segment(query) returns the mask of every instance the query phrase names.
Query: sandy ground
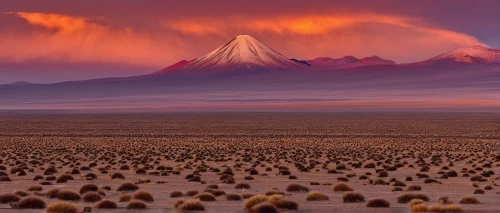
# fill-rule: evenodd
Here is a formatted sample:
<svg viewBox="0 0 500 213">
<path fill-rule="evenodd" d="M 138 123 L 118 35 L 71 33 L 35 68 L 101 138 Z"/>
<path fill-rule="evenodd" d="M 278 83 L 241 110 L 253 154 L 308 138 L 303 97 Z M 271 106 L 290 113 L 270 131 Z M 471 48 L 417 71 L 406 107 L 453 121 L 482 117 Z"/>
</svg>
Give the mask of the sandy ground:
<svg viewBox="0 0 500 213">
<path fill-rule="evenodd" d="M 338 149 L 352 150 L 344 147 L 352 143 L 354 147 L 363 147 L 363 143 L 372 146 L 379 143 L 385 146 L 360 150 L 361 154 L 366 157 L 374 150 L 383 151 L 389 147 L 399 147 L 401 151 L 400 157 L 412 150 L 423 153 L 429 152 L 425 162 L 430 162 L 432 154 L 443 154 L 441 166 L 430 166 L 430 172 L 423 172 L 443 183 L 426 184 L 414 175 L 419 172 L 420 167 L 408 168 L 410 164 L 416 165 L 417 158 L 410 156 L 401 160 L 409 162 L 405 167 L 389 172 L 389 176 L 381 179 L 395 178 L 403 181 L 408 185 L 421 185 L 423 190 L 416 192 L 427 195 L 430 199 L 429 204 L 437 203 L 440 196 L 447 196 L 456 203 L 464 196 L 475 196 L 481 204 L 461 204 L 463 212 L 500 212 L 500 186 L 495 186 L 500 180 L 494 180 L 500 175 L 499 162 L 492 162 L 494 168 L 488 169 L 497 173 L 484 182 L 480 182 L 478 189 L 488 185 L 493 186 L 493 190 L 486 190 L 484 194 L 473 194 L 475 188 L 468 177 L 462 177 L 461 168 L 474 168 L 466 161 L 477 158 L 469 157 L 472 152 L 480 156 L 490 156 L 483 163 L 494 159 L 494 148 L 498 141 L 494 118 L 488 116 L 475 114 L 460 117 L 465 123 L 456 124 L 457 117 L 442 114 L 439 120 L 423 119 L 416 121 L 401 114 L 400 118 L 382 119 L 377 124 L 383 127 L 379 135 L 369 125 L 374 125 L 375 118 L 363 123 L 363 116 L 358 115 L 339 118 L 345 125 L 337 124 L 344 129 L 333 129 L 331 124 L 325 124 L 323 128 L 318 124 L 306 126 L 312 118 L 295 119 L 295 123 L 278 118 L 268 119 L 240 118 L 239 125 L 227 124 L 217 127 L 209 126 L 203 130 L 203 125 L 207 124 L 222 125 L 214 122 L 221 118 L 208 117 L 203 120 L 162 115 L 153 120 L 148 116 L 123 117 L 120 121 L 107 121 L 112 128 L 103 129 L 87 124 L 93 122 L 99 123 L 99 119 L 87 120 L 88 116 L 75 117 L 58 115 L 54 117 L 6 116 L 2 122 L 9 122 L 10 128 L 0 130 L 0 140 L 3 145 L 2 154 L 11 151 L 16 147 L 16 142 L 23 141 L 22 145 L 40 142 L 69 144 L 73 143 L 84 144 L 89 149 L 100 146 L 95 156 L 77 153 L 81 165 L 88 165 L 102 155 L 102 151 L 115 152 L 120 147 L 119 143 L 146 144 L 150 143 L 160 149 L 186 148 L 183 143 L 203 144 L 204 141 L 212 141 L 211 146 L 232 144 L 239 150 L 249 148 L 256 154 L 259 149 L 238 144 L 238 141 L 252 141 L 269 148 L 291 152 L 296 149 L 337 149 L 332 144 L 342 144 Z M 370 185 L 367 180 L 360 180 L 359 176 L 371 171 L 370 179 L 378 179 L 374 168 L 357 168 L 347 165 L 348 170 L 342 170 L 343 174 L 330 174 L 319 165 L 309 172 L 300 172 L 294 166 L 293 162 L 280 161 L 279 165 L 288 167 L 298 179 L 292 180 L 277 174 L 277 167 L 267 173 L 264 168 L 275 164 L 264 162 L 265 167 L 256 166 L 259 173 L 254 180 L 243 180 L 249 174 L 243 170 L 253 164 L 246 161 L 240 170 L 233 169 L 236 183 L 247 183 L 251 185 L 250 189 L 234 189 L 235 184 L 223 184 L 217 173 L 209 171 L 201 173 L 202 180 L 207 183 L 189 182 L 184 177 L 196 169 L 183 169 L 180 175 L 161 176 L 136 174 L 134 167 L 130 170 L 119 170 L 120 164 L 113 165 L 107 170 L 109 174 L 101 174 L 97 168 L 109 165 L 106 160 L 97 160 L 98 165 L 90 171 L 82 171 L 82 175 L 72 175 L 76 179 L 63 184 L 52 181 L 53 185 L 43 185 L 42 193 L 54 188 L 71 190 L 78 192 L 81 186 L 88 183 L 93 183 L 99 186 L 109 185 L 113 190 L 107 191 L 105 198 L 116 202 L 122 193 L 115 190 L 121 184 L 127 182 L 136 182 L 140 179 L 149 179 L 151 183 L 139 184 L 140 189 L 150 192 L 156 201 L 147 204 L 148 210 L 126 210 L 126 202 L 118 203 L 118 209 L 104 210 L 94 208 L 92 212 L 178 212 L 172 205 L 178 198 L 169 197 L 171 191 L 204 190 L 208 184 L 217 184 L 225 193 L 237 193 L 264 194 L 274 188 L 284 192 L 288 184 L 296 183 L 306 186 L 312 191 L 317 191 L 329 196 L 329 201 L 306 202 L 306 192 L 286 192 L 286 197 L 299 203 L 299 210 L 280 210 L 280 212 L 410 212 L 406 203 L 397 203 L 397 197 L 410 192 L 404 191 L 391 192 L 393 185 Z M 332 192 L 333 185 L 338 182 L 337 177 L 353 173 L 357 174 L 346 182 L 357 192 L 363 194 L 366 199 L 383 198 L 390 202 L 390 208 L 365 208 L 366 202 L 356 203 L 342 203 L 342 192 Z M 29 166 L 35 170 L 24 176 L 9 175 L 11 182 L 0 182 L 0 194 L 23 190 L 44 180 L 33 181 L 34 175 L 42 175 L 44 170 L 34 166 Z M 203 202 L 207 212 L 248 212 L 242 208 L 244 201 L 227 201 L 223 195 L 213 202 Z M 227 151 L 223 156 L 234 159 L 222 162 L 205 161 L 207 166 L 221 169 L 225 165 L 232 167 L 241 155 Z M 440 179 L 440 167 L 452 160 L 455 164 L 448 169 L 458 171 L 459 177 Z M 163 155 L 146 155 L 153 158 L 160 158 L 159 162 L 155 164 L 180 168 L 190 159 L 183 163 L 163 159 Z M 493 147 L 491 151 L 476 150 L 472 147 L 445 147 L 452 143 L 471 144 L 482 144 L 486 147 Z M 0 212 L 44 212 L 44 210 L 22 210 L 10 209 L 9 204 L 0 204 Z M 71 168 L 62 165 L 60 161 L 52 160 L 59 171 L 55 176 L 71 171 Z M 259 130 L 255 136 L 249 135 L 249 126 L 269 126 L 268 130 Z M 443 145 L 441 149 L 428 150 L 425 145 L 442 141 Z M 161 129 L 162 125 L 170 134 L 161 135 L 149 134 L 157 129 Z M 116 172 L 122 173 L 126 180 L 111 179 L 110 175 Z M 94 204 L 80 201 L 75 203 L 81 211 L 86 206 L 93 206 Z M 3 164 L 11 169 L 13 160 L 3 155 Z M 98 178 L 93 180 L 85 180 L 84 175 L 90 172 L 97 174 Z M 456 156 L 468 156 L 465 160 L 447 159 L 446 153 Z M 51 159 L 68 154 L 63 151 L 59 153 L 46 153 Z M 288 127 L 306 125 L 301 131 L 282 130 Z M 392 128 L 406 129 L 395 136 Z M 48 204 L 57 200 L 41 196 Z M 323 155 L 313 159 L 324 162 L 327 158 Z M 136 150 L 138 155 L 143 156 L 147 150 Z M 309 185 L 313 181 L 331 185 Z M 79 128 L 87 135 L 75 135 Z M 355 154 L 345 153 L 341 158 L 351 157 Z M 404 181 L 406 176 L 412 176 L 414 181 Z M 64 126 L 64 119 L 71 120 L 68 126 Z M 363 165 L 375 161 L 363 159 Z M 327 168 L 334 169 L 336 164 L 332 162 Z M 148 130 L 142 135 L 137 135 L 139 130 Z M 316 119 L 321 123 L 333 120 Z M 27 161 L 21 156 L 16 160 Z M 161 185 L 156 181 L 167 181 Z M 346 164 L 354 159 L 341 162 Z M 464 127 L 467 123 L 471 124 L 468 128 Z M 439 128 L 452 130 L 446 132 Z M 179 143 L 170 147 L 172 142 Z M 386 153 L 397 153 L 392 150 Z M 265 172 L 269 176 L 261 176 Z M 184 128 L 190 124 L 190 129 Z M 80 126 L 74 125 L 81 122 Z"/>
</svg>

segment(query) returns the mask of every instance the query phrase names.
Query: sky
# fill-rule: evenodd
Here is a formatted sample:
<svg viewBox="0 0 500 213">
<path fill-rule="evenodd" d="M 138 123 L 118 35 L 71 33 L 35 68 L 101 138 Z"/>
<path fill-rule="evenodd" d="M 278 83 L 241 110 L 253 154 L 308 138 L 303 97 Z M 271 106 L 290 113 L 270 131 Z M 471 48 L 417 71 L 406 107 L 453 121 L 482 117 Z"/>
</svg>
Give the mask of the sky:
<svg viewBox="0 0 500 213">
<path fill-rule="evenodd" d="M 187 0 L 183 1 L 171 0 L 96 0 L 76 1 L 54 0 L 1 0 L 0 5 L 0 84 L 21 81 L 42 83 L 116 76 L 126 76 L 147 74 L 161 69 L 179 61 L 199 58 L 241 34 L 252 35 L 275 50 L 290 58 L 309 59 L 320 57 L 338 58 L 348 55 L 363 57 L 375 55 L 401 63 L 420 61 L 460 47 L 480 45 L 500 50 L 500 1 L 494 0 L 468 1 L 460 0 L 423 0 L 419 1 L 401 0 L 312 0 L 307 2 L 300 0 L 257 0 L 249 1 L 227 0 Z"/>
</svg>

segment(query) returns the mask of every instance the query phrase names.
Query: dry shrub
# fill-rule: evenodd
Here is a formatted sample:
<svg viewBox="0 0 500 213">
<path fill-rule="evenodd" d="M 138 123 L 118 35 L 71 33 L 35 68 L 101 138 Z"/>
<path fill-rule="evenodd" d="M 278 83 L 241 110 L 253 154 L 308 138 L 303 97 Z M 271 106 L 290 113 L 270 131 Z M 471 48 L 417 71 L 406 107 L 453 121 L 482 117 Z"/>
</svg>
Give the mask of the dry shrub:
<svg viewBox="0 0 500 213">
<path fill-rule="evenodd" d="M 127 204 L 126 208 L 129 209 L 146 209 L 147 207 L 146 203 L 142 202 L 144 201 L 137 200 L 133 200 Z"/>
<path fill-rule="evenodd" d="M 181 201 L 183 202 L 179 205 L 180 202 L 178 201 L 174 204 L 179 206 L 177 207 L 177 209 L 181 211 L 204 211 L 205 209 L 204 205 L 202 203 L 199 199 L 189 199 L 191 200 Z"/>
<path fill-rule="evenodd" d="M 306 200 L 309 201 L 321 201 L 328 200 L 329 198 L 328 196 L 319 192 L 311 192 L 306 196 Z"/>
<path fill-rule="evenodd" d="M 278 212 L 277 208 L 273 205 L 269 203 L 265 202 L 264 203 L 260 203 L 254 206 L 250 209 L 252 211 L 250 212 L 263 213 L 276 213 Z"/>
<path fill-rule="evenodd" d="M 416 206 L 415 206 L 412 208 L 409 209 L 413 211 L 414 212 L 458 212 L 462 211 L 461 206 L 457 205 L 449 205 L 443 206 L 438 204 L 434 204 L 427 207 L 425 204 L 421 204 Z M 417 208 L 420 206 L 421 206 L 421 208 Z"/>
<path fill-rule="evenodd" d="M 246 209 L 250 209 L 254 206 L 261 203 L 266 202 L 268 198 L 264 195 L 254 195 L 246 200 L 244 204 L 244 208 Z"/>
<path fill-rule="evenodd" d="M 412 212 L 427 212 L 429 210 L 428 206 L 424 203 L 420 204 L 418 204 L 413 206 L 409 208 Z"/>
<path fill-rule="evenodd" d="M 132 195 L 129 193 L 123 193 L 125 194 L 121 194 L 119 197 L 118 201 L 121 202 L 128 202 L 132 199 Z"/>
<path fill-rule="evenodd" d="M 485 192 L 485 190 L 481 189 L 475 189 L 474 192 L 474 194 L 484 194 Z"/>
<path fill-rule="evenodd" d="M 338 183 L 334 185 L 333 190 L 334 191 L 338 192 L 349 191 L 353 191 L 353 190 L 348 184 L 344 183 Z"/>
<path fill-rule="evenodd" d="M 386 200 L 377 198 L 376 199 L 372 199 L 368 201 L 366 207 L 390 207 L 390 203 Z"/>
<path fill-rule="evenodd" d="M 84 185 L 80 188 L 79 193 L 82 194 L 87 193 L 85 192 L 96 191 L 96 193 L 99 189 L 99 187 L 97 185 L 93 184 L 86 184 Z"/>
<path fill-rule="evenodd" d="M 276 206 L 277 208 L 282 209 L 294 210 L 298 209 L 298 203 L 294 201 L 288 199 L 281 195 L 273 195 L 269 197 L 267 202 L 268 202 Z"/>
<path fill-rule="evenodd" d="M 420 199 L 424 201 L 429 201 L 429 199 L 426 195 L 420 194 L 414 194 L 410 193 L 412 194 L 405 194 L 397 197 L 397 202 L 400 203 L 407 203 L 414 199 Z"/>
<path fill-rule="evenodd" d="M 461 212 L 462 210 L 461 206 L 459 205 L 454 204 L 450 205 L 447 205 L 441 208 L 445 211 L 443 212 Z"/>
<path fill-rule="evenodd" d="M 153 198 L 152 194 L 146 191 L 138 191 L 133 194 L 133 199 L 145 201 L 143 202 L 154 202 L 154 198 Z"/>
<path fill-rule="evenodd" d="M 76 205 L 72 203 L 63 201 L 58 201 L 49 205 L 46 210 L 47 213 L 77 213 L 78 211 L 78 209 Z"/>
<path fill-rule="evenodd" d="M 269 191 L 265 193 L 266 196 L 277 195 L 285 195 L 285 193 L 281 191 L 275 190 L 271 190 L 273 191 Z"/>
<path fill-rule="evenodd" d="M 242 199 L 240 195 L 236 194 L 227 194 L 226 197 L 227 200 L 230 201 L 238 201 Z"/>
<path fill-rule="evenodd" d="M 407 191 L 419 191 L 423 188 L 421 186 L 415 185 L 411 185 L 407 187 Z"/>
<path fill-rule="evenodd" d="M 125 183 L 121 185 L 117 188 L 117 191 L 134 191 L 139 189 L 139 188 L 136 184 L 132 183 L 128 182 L 130 183 Z"/>
<path fill-rule="evenodd" d="M 99 209 L 115 209 L 117 208 L 117 204 L 115 202 L 108 200 L 102 200 L 96 204 L 95 207 Z"/>
<path fill-rule="evenodd" d="M 52 189 L 48 191 L 46 191 L 48 192 L 44 194 L 49 198 L 55 198 L 57 197 L 57 193 L 59 193 L 59 189 Z"/>
<path fill-rule="evenodd" d="M 476 204 L 481 203 L 474 197 L 470 197 L 470 196 L 468 197 L 464 197 L 460 199 L 459 203 L 464 204 Z"/>
<path fill-rule="evenodd" d="M 27 188 L 29 189 L 26 190 L 31 191 L 38 191 L 36 192 L 42 191 L 42 187 L 38 185 L 34 185 Z"/>
<path fill-rule="evenodd" d="M 248 193 L 243 193 L 242 196 L 243 199 L 247 199 L 255 195 Z"/>
<path fill-rule="evenodd" d="M 363 195 L 359 193 L 351 192 L 346 192 L 342 197 L 343 202 L 346 203 L 363 202 L 365 201 L 365 199 Z"/>
<path fill-rule="evenodd" d="M 112 173 L 111 179 L 125 179 L 124 175 L 120 173 L 114 173 L 113 175 Z"/>
<path fill-rule="evenodd" d="M 233 188 L 240 189 L 249 189 L 250 187 L 250 185 L 246 183 L 239 183 Z"/>
<path fill-rule="evenodd" d="M 102 196 L 99 193 L 91 191 L 89 192 L 87 192 L 84 194 L 82 196 L 83 201 L 88 202 L 93 202 L 91 203 L 96 202 L 102 200 Z"/>
<path fill-rule="evenodd" d="M 439 203 L 444 204 L 451 204 L 454 202 L 447 197 L 445 196 L 442 197 L 441 197 L 438 199 Z"/>
<path fill-rule="evenodd" d="M 62 190 L 57 193 L 57 198 L 61 200 L 70 201 L 77 201 L 81 200 L 81 196 L 77 193 L 73 191 L 69 190 Z"/>
<path fill-rule="evenodd" d="M 198 191 L 194 190 L 190 190 L 185 193 L 187 197 L 188 196 L 193 196 L 199 193 Z"/>
<path fill-rule="evenodd" d="M 212 194 L 217 197 L 220 196 L 227 194 L 222 190 L 214 189 L 207 189 L 204 191 Z"/>
<path fill-rule="evenodd" d="M 13 202 L 16 202 L 20 200 L 21 198 L 17 195 L 9 193 L 5 194 L 0 195 L 0 204 L 5 204 Z"/>
<path fill-rule="evenodd" d="M 31 195 L 30 193 L 23 191 L 17 191 L 13 193 L 21 197 L 25 197 Z"/>
<path fill-rule="evenodd" d="M 211 193 L 205 192 L 201 192 L 203 193 L 200 193 L 194 196 L 193 198 L 198 199 L 202 201 L 214 201 L 216 200 L 215 196 Z"/>
<path fill-rule="evenodd" d="M 286 187 L 286 191 L 293 192 L 309 192 L 309 188 L 305 186 L 298 184 L 290 184 Z"/>
<path fill-rule="evenodd" d="M 43 209 L 46 207 L 46 203 L 41 199 L 37 197 L 31 196 L 21 199 L 17 204 L 17 207 L 20 209 Z"/>
<path fill-rule="evenodd" d="M 182 197 L 183 195 L 184 194 L 180 191 L 174 191 L 170 193 L 170 197 Z"/>
<path fill-rule="evenodd" d="M 414 206 L 422 204 L 426 204 L 424 203 L 426 202 L 420 199 L 415 199 L 411 200 L 408 204 L 408 206 L 410 209 Z"/>
</svg>

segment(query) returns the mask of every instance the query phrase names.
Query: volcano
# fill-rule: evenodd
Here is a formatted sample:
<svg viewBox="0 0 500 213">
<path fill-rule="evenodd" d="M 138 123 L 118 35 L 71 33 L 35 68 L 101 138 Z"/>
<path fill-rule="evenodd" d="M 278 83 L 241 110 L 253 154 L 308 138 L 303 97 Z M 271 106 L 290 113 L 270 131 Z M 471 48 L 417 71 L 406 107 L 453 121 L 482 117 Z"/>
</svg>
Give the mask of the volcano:
<svg viewBox="0 0 500 213">
<path fill-rule="evenodd" d="M 474 46 L 459 48 L 439 55 L 430 59 L 426 60 L 422 62 L 418 62 L 415 64 L 432 64 L 442 62 L 457 62 L 471 64 L 485 64 L 500 65 L 500 50 L 492 49 L 482 46 L 476 45 Z"/>
<path fill-rule="evenodd" d="M 188 64 L 180 69 L 182 71 L 199 71 L 214 72 L 234 70 L 260 70 L 264 69 L 269 70 L 284 70 L 299 69 L 307 66 L 307 65 L 294 61 L 271 49 L 260 41 L 249 35 L 240 35 L 229 42 L 206 55 Z"/>
</svg>

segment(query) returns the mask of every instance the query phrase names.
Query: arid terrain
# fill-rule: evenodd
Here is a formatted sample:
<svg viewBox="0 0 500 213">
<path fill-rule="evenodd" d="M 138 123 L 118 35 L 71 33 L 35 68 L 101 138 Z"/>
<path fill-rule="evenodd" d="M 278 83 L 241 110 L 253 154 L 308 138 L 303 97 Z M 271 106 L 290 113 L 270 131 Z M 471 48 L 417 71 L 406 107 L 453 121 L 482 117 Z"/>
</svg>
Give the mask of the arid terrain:
<svg viewBox="0 0 500 213">
<path fill-rule="evenodd" d="M 130 209 L 140 212 L 172 212 L 202 209 L 206 212 L 346 212 L 398 212 L 429 211 L 500 212 L 500 155 L 498 149 L 500 142 L 499 116 L 494 114 L 425 114 L 243 113 L 138 114 L 89 114 L 21 113 L 5 112 L 0 115 L 0 212 L 73 212 L 75 205 L 78 212 L 83 212 L 85 207 L 92 207 L 92 212 L 124 212 Z M 417 198 L 423 201 L 410 201 Z"/>
</svg>

